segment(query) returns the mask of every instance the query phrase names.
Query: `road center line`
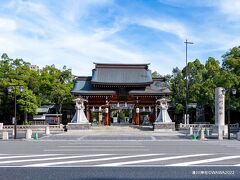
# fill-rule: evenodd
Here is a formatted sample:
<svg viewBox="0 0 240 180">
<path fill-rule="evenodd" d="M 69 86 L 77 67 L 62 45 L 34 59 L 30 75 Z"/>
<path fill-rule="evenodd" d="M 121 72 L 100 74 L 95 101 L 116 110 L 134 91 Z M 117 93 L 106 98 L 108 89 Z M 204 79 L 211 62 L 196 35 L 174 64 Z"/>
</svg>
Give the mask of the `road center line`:
<svg viewBox="0 0 240 180">
<path fill-rule="evenodd" d="M 149 149 L 134 149 L 136 148 L 132 149 L 123 149 L 117 148 L 119 149 L 47 149 L 43 151 L 48 152 L 66 152 L 71 151 L 69 152 L 73 151 L 75 152 L 77 151 L 82 152 L 80 151 L 85 151 L 89 152 L 90 151 L 97 152 L 102 151 L 104 152 L 109 151 L 107 152 L 111 151 L 109 152 L 124 151 L 135 151 L 133 152 L 140 151 L 149 151 Z"/>
<path fill-rule="evenodd" d="M 100 145 L 94 146 L 84 146 L 86 145 L 79 146 L 81 145 L 77 146 L 73 146 L 69 145 L 71 146 L 59 146 L 57 147 L 64 148 L 66 147 L 71 148 L 90 148 L 88 147 L 93 148 L 97 147 L 95 148 L 102 147 L 117 147 L 115 148 L 124 147 L 135 147 L 133 148 L 146 147 L 144 146 L 134 146 L 132 145 L 133 146 L 128 145 L 130 146 L 126 146 L 122 145 L 124 146 L 118 145 L 114 146 L 116 145 L 106 145 L 98 146 Z"/>
</svg>

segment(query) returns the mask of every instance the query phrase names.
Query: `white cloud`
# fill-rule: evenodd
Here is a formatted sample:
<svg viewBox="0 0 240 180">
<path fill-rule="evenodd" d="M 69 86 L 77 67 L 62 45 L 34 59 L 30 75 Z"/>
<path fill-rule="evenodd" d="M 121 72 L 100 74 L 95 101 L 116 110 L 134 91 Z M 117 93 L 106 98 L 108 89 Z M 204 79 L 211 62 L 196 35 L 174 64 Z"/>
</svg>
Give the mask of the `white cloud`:
<svg viewBox="0 0 240 180">
<path fill-rule="evenodd" d="M 114 43 L 105 40 L 110 36 L 121 30 L 122 27 L 117 23 L 111 28 L 100 28 L 95 30 L 95 33 L 90 34 L 82 31 L 82 30 L 75 27 L 74 24 L 69 23 L 66 25 L 64 21 L 53 13 L 45 6 L 42 4 L 25 1 L 15 1 L 11 3 L 11 7 L 16 9 L 18 17 L 13 21 L 9 21 L 20 25 L 18 31 L 9 31 L 3 36 L 0 35 L 0 43 L 5 45 L 3 49 L 11 58 L 23 58 L 30 61 L 33 64 L 41 66 L 54 64 L 58 67 L 65 65 L 73 69 L 73 73 L 77 75 L 82 75 L 91 73 L 92 63 L 94 62 L 105 62 L 138 63 L 143 62 L 146 57 L 138 51 L 128 48 L 131 46 L 121 47 Z M 33 19 L 38 16 L 37 20 Z"/>
<path fill-rule="evenodd" d="M 237 18 L 239 21 L 240 15 L 240 1 L 238 0 L 221 0 L 215 4 L 219 8 L 220 12 L 225 13 L 223 14 L 229 15 L 231 19 Z"/>
<path fill-rule="evenodd" d="M 87 16 L 92 9 L 94 12 L 94 7 L 100 7 L 109 5 L 113 4 L 114 1 L 112 0 L 68 0 L 68 3 L 63 3 L 65 4 L 63 8 L 63 16 L 68 20 L 74 23 L 75 21 L 83 16 Z"/>
<path fill-rule="evenodd" d="M 15 21 L 11 19 L 5 18 L 0 17 L 0 32 L 7 31 L 15 31 L 17 28 L 16 22 Z"/>
<path fill-rule="evenodd" d="M 184 25 L 179 22 L 175 21 L 172 21 L 168 19 L 168 21 L 166 21 L 159 19 L 154 19 L 147 18 L 143 19 L 139 19 L 137 22 L 138 24 L 146 27 L 155 29 L 161 31 L 162 31 L 173 34 L 177 36 L 181 39 L 185 39 L 188 35 L 189 37 L 187 30 Z"/>
<path fill-rule="evenodd" d="M 98 24 L 98 17 L 90 17 L 95 19 L 93 24 L 82 24 L 81 17 L 91 15 L 95 8 L 107 6 L 111 7 L 114 2 L 106 0 L 102 1 L 101 0 L 79 1 L 75 0 L 63 2 L 67 4 L 58 8 L 44 5 L 43 1 L 19 1 L 15 0 L 10 3 L 8 7 L 11 13 L 6 15 L 0 11 L 0 44 L 4 44 L 1 48 L 5 52 L 12 58 L 22 58 L 40 66 L 55 64 L 59 68 L 65 65 L 73 69 L 74 75 L 91 75 L 91 69 L 94 67 L 93 62 L 126 63 L 147 63 L 151 62 L 151 69 L 156 70 L 163 74 L 170 73 L 174 66 L 184 67 L 185 51 L 183 42 L 187 38 L 195 43 L 189 50 L 189 61 L 204 55 L 211 56 L 213 51 L 225 51 L 236 45 L 240 40 L 238 33 L 231 33 L 226 29 L 219 26 L 215 23 L 226 23 L 219 20 L 219 13 L 230 15 L 231 11 L 230 8 L 235 8 L 234 12 L 236 17 L 240 11 L 237 11 L 240 5 L 236 4 L 232 7 L 223 7 L 223 1 L 218 5 L 214 5 L 218 8 L 218 12 L 214 11 L 210 19 L 213 20 L 208 22 L 209 14 L 202 15 L 202 24 L 195 24 L 190 21 L 185 21 L 175 16 L 160 14 L 154 16 L 150 13 L 143 12 L 141 17 L 137 17 L 132 11 L 127 9 L 128 13 L 112 14 L 110 13 L 109 17 L 115 16 L 108 26 Z M 148 47 L 144 47 L 144 41 L 139 44 L 135 44 L 128 39 L 120 38 L 122 32 L 127 33 L 128 27 L 135 24 L 146 27 L 150 30 L 169 33 L 177 37 L 170 41 L 162 36 L 161 48 L 153 46 L 154 50 Z M 198 6 L 201 6 L 200 1 L 198 1 Z M 211 7 L 215 4 L 211 3 Z"/>
</svg>

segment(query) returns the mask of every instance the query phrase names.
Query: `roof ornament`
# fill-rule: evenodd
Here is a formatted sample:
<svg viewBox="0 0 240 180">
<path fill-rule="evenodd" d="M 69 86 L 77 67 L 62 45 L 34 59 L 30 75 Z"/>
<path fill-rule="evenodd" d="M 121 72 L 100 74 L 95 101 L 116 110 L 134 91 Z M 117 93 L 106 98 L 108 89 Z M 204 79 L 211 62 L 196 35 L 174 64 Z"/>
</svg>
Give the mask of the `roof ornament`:
<svg viewBox="0 0 240 180">
<path fill-rule="evenodd" d="M 71 122 L 72 123 L 84 124 L 88 124 L 89 123 L 84 112 L 85 106 L 84 107 L 84 102 L 88 102 L 89 101 L 85 99 L 80 96 L 81 97 L 79 97 L 73 100 L 76 102 L 75 108 L 76 106 L 76 111 L 74 116 Z"/>
<path fill-rule="evenodd" d="M 158 99 L 157 98 L 156 103 L 159 103 L 158 107 L 160 110 L 159 114 L 155 122 L 160 123 L 171 123 L 172 121 L 169 115 L 167 109 L 168 111 L 168 104 L 169 100 L 165 98 L 160 98 L 162 99 Z"/>
<path fill-rule="evenodd" d="M 73 100 L 76 102 L 76 106 L 75 104 L 76 108 L 77 109 L 85 109 L 84 102 L 88 102 L 88 100 L 81 97 L 81 96 Z"/>
</svg>

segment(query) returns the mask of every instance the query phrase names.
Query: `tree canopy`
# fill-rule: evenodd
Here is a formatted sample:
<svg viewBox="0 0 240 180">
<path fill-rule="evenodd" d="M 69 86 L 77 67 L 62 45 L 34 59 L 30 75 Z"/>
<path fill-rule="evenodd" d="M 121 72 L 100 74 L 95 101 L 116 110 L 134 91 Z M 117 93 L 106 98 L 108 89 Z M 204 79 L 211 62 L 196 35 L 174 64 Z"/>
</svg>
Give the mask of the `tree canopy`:
<svg viewBox="0 0 240 180">
<path fill-rule="evenodd" d="M 14 93 L 16 92 L 17 105 L 18 115 L 24 115 L 25 119 L 27 119 L 27 115 L 35 115 L 38 107 L 45 104 L 55 104 L 57 107 L 57 113 L 61 113 L 62 105 L 66 103 L 72 103 L 73 98 L 70 92 L 73 86 L 73 82 L 74 78 L 71 72 L 71 69 L 69 69 L 65 66 L 61 69 L 56 68 L 54 65 L 48 66 L 48 65 L 38 70 L 33 70 L 30 63 L 21 59 L 10 59 L 7 54 L 2 54 L 0 61 L 0 106 L 0 110 L 1 120 L 7 123 L 11 122 L 10 120 L 13 115 L 13 109 L 8 107 L 13 107 L 14 103 Z M 14 89 L 10 94 L 6 89 L 10 87 Z M 20 87 L 23 87 L 23 92 L 18 91 Z"/>
<path fill-rule="evenodd" d="M 229 91 L 233 88 L 236 88 L 239 93 L 240 87 L 239 81 L 240 79 L 240 46 L 233 48 L 228 52 L 221 57 L 223 57 L 222 66 L 214 57 L 209 57 L 205 64 L 202 64 L 200 60 L 197 59 L 192 62 L 189 62 L 188 65 L 181 70 L 177 68 L 174 68 L 172 73 L 171 84 L 172 95 L 171 97 L 173 105 L 175 110 L 175 114 L 181 114 L 181 119 L 184 112 L 185 107 L 186 91 L 186 67 L 188 74 L 188 93 L 189 91 L 188 99 L 188 103 L 195 103 L 209 113 L 205 112 L 205 120 L 212 121 L 214 112 L 214 107 L 215 87 L 222 87 Z M 240 110 L 240 100 L 238 96 L 233 98 L 226 95 L 227 101 L 229 97 L 236 110 Z"/>
</svg>

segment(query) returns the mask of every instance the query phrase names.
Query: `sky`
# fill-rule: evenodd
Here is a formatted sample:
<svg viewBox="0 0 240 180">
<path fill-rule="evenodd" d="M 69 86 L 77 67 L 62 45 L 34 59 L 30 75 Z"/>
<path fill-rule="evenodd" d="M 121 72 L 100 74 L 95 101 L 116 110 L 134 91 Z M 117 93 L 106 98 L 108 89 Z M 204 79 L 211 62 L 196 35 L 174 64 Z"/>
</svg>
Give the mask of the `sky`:
<svg viewBox="0 0 240 180">
<path fill-rule="evenodd" d="M 173 68 L 177 67 L 181 69 L 185 66 L 185 40 L 195 43 L 188 46 L 188 61 L 192 61 L 198 59 L 204 64 L 209 57 L 213 57 L 221 62 L 221 56 L 235 46 L 240 46 L 240 0 L 0 0 L 0 54 L 7 53 L 10 58 L 21 58 L 33 64 L 41 67 L 54 64 L 57 68 L 61 68 L 65 65 L 72 70 L 74 75 L 83 76 L 91 75 L 94 66 L 93 62 L 102 63 L 150 63 L 150 70 L 158 72 L 163 75 L 172 73 Z"/>
</svg>

